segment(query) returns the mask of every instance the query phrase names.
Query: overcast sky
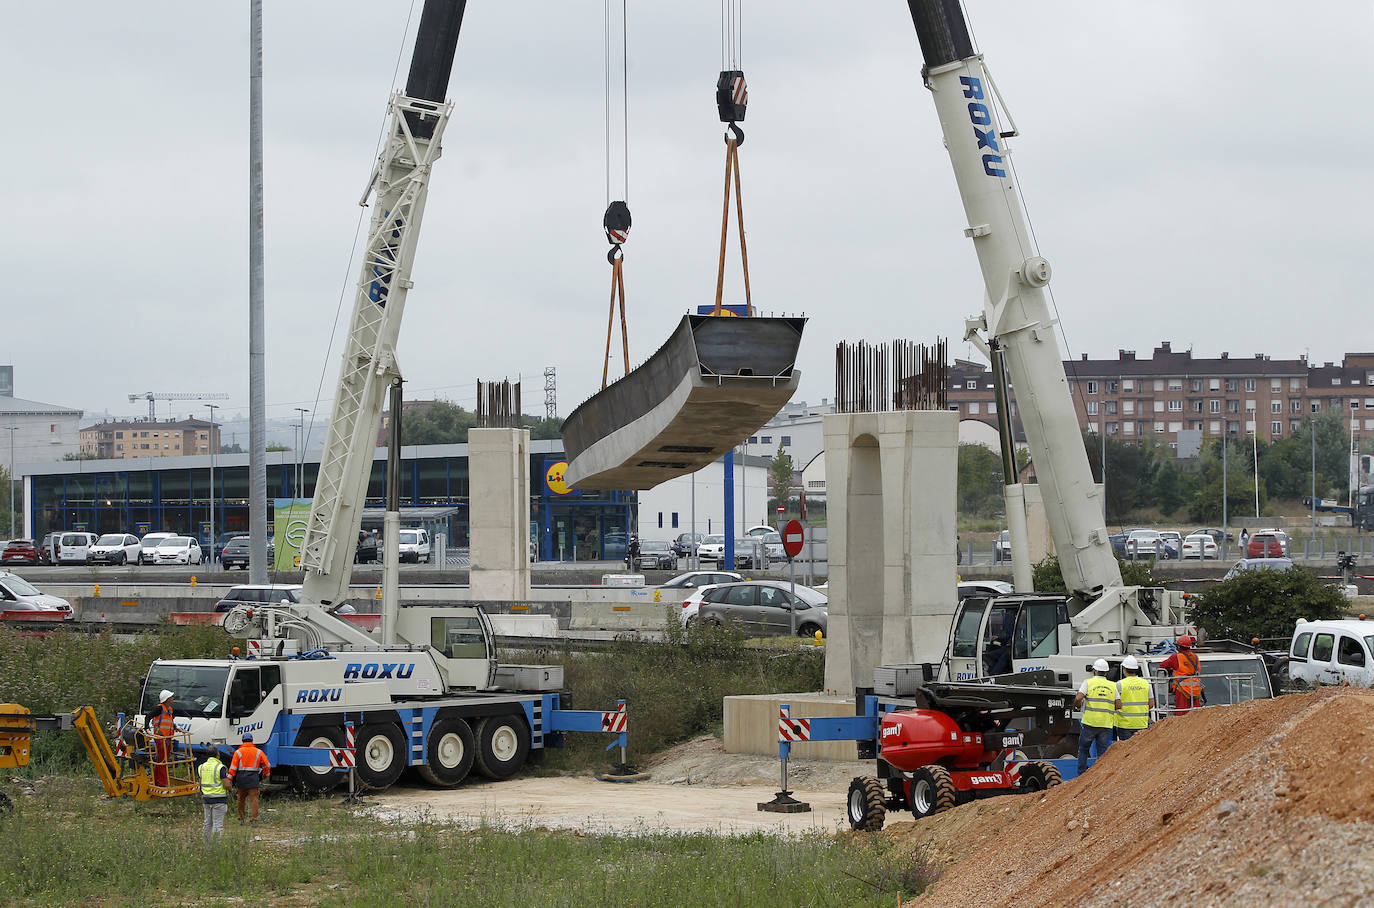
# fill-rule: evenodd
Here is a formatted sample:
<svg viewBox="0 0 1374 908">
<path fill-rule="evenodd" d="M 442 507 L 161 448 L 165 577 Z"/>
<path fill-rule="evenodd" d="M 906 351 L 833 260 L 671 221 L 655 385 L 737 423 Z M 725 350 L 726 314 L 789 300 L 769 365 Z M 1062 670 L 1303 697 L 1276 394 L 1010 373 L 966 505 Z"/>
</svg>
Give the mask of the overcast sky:
<svg viewBox="0 0 1374 908">
<path fill-rule="evenodd" d="M 1374 71 L 1374 19 L 1369 2 L 1320 4 L 1321 16 L 1295 17 L 1254 2 L 1059 3 L 967 0 L 973 32 L 1022 135 L 1012 149 L 1072 356 L 1114 357 L 1119 347 L 1147 354 L 1162 339 L 1199 354 L 1337 360 L 1345 351 L 1374 349 L 1369 329 Z M 248 2 L 8 3 L 0 74 L 6 97 L 4 266 L 9 278 L 0 361 L 15 364 L 17 396 L 99 412 L 142 414 L 126 395 L 146 391 L 228 392 L 221 416 L 247 411 Z M 919 81 L 920 53 L 905 2 L 838 2 L 744 2 L 743 60 L 751 94 L 741 158 L 753 301 L 764 313 L 808 314 L 799 400 L 833 396 L 833 347 L 838 340 L 949 337 L 956 357 L 965 316 L 981 311 L 983 288 L 932 103 Z M 543 368 L 557 367 L 560 416 L 599 388 L 610 284 L 600 221 L 606 201 L 602 2 L 472 2 L 468 8 L 449 92 L 457 106 L 436 166 L 399 348 L 409 396 L 474 404 L 476 379 L 525 378 L 526 411 L 542 412 Z M 265 19 L 267 402 L 272 418 L 314 404 L 323 373 L 326 412 L 337 373 L 337 348 L 325 358 L 341 290 L 355 281 L 351 245 L 399 50 L 409 61 L 411 0 L 268 1 Z M 635 221 L 625 260 L 632 365 L 652 354 L 684 312 L 714 300 L 724 148 L 712 98 L 721 60 L 719 3 L 629 2 L 629 202 Z M 743 301 L 737 254 L 732 247 L 726 301 Z"/>
</svg>

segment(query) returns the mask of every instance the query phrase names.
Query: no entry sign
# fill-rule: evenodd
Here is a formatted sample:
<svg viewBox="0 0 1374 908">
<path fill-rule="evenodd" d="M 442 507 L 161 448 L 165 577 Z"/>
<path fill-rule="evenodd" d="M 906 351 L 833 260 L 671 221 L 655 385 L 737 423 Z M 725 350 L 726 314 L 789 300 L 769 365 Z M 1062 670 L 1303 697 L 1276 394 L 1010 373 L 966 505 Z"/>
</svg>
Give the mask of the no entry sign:
<svg viewBox="0 0 1374 908">
<path fill-rule="evenodd" d="M 794 558 L 801 553 L 804 545 L 804 529 L 800 521 L 794 519 L 787 522 L 782 533 L 784 551 L 789 558 Z"/>
</svg>

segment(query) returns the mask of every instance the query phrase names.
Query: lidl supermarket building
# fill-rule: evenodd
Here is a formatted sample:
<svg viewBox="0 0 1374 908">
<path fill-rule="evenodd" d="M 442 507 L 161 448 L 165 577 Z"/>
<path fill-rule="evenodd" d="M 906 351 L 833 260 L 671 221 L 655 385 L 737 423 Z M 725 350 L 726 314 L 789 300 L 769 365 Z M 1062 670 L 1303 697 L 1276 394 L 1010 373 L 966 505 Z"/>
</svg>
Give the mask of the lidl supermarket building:
<svg viewBox="0 0 1374 908">
<path fill-rule="evenodd" d="M 248 530 L 248 454 L 225 454 L 154 458 L 65 461 L 19 465 L 15 472 L 23 481 L 24 537 L 38 539 L 50 532 L 69 530 L 96 532 L 170 532 L 197 536 L 207 545 L 213 535 Z M 565 458 L 560 440 L 530 441 L 531 529 L 538 539 L 540 560 L 614 560 L 623 557 L 624 540 L 633 527 L 635 493 L 610 491 L 556 492 L 547 479 L 550 473 L 561 478 L 558 466 Z M 401 453 L 401 523 L 446 533 L 451 545 L 468 545 L 468 445 L 403 446 Z M 319 454 L 307 454 L 301 463 L 289 452 L 268 452 L 267 474 L 268 522 L 271 527 L 273 499 L 311 498 L 319 466 Z M 364 525 L 380 526 L 386 478 L 386 451 L 377 449 L 368 489 Z"/>
</svg>

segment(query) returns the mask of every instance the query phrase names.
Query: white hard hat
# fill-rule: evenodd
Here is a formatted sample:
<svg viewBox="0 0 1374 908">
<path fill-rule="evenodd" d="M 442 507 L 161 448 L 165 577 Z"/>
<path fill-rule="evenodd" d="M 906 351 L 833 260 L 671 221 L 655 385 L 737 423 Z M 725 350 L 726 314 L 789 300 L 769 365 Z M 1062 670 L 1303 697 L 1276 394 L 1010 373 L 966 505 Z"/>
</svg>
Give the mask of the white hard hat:
<svg viewBox="0 0 1374 908">
<path fill-rule="evenodd" d="M 1124 669 L 1135 671 L 1138 671 L 1140 666 L 1138 660 L 1132 655 L 1127 655 L 1123 660 L 1121 664 Z"/>
<path fill-rule="evenodd" d="M 1106 672 L 1110 670 L 1110 666 L 1105 659 L 1099 657 L 1093 664 L 1094 671 L 1101 672 Z"/>
<path fill-rule="evenodd" d="M 159 702 L 165 702 L 175 697 L 172 691 L 164 689 L 161 692 L 159 696 Z"/>
</svg>

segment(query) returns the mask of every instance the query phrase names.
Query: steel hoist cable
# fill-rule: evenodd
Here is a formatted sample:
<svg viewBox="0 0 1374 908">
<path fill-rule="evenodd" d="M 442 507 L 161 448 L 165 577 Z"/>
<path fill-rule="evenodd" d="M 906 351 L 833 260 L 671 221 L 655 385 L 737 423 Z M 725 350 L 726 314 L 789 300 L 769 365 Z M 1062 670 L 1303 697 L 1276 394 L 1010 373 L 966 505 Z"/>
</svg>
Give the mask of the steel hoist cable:
<svg viewBox="0 0 1374 908">
<path fill-rule="evenodd" d="M 738 123 L 744 119 L 748 102 L 747 84 L 741 67 L 740 26 L 742 0 L 722 0 L 722 57 L 724 66 L 718 78 L 716 100 L 720 121 L 728 125 L 725 135 L 726 153 L 722 219 L 715 304 L 711 315 L 732 315 L 723 305 L 724 282 L 729 224 L 731 190 L 733 185 L 744 286 L 746 315 L 753 316 L 742 202 L 742 185 L 738 150 L 744 140 L 744 134 Z"/>
<path fill-rule="evenodd" d="M 628 194 L 628 36 L 626 0 L 621 0 L 621 44 L 620 75 L 622 88 L 621 129 L 623 161 L 623 194 L 621 200 L 612 200 L 612 46 L 612 0 L 604 0 L 604 62 L 605 84 L 606 191 L 607 205 L 603 218 L 603 229 L 610 246 L 606 258 L 611 267 L 611 284 L 606 344 L 603 365 L 602 390 L 608 385 L 611 344 L 618 302 L 619 307 L 624 373 L 629 374 L 628 336 L 623 269 L 623 244 L 627 241 L 632 221 L 627 202 Z"/>
</svg>

